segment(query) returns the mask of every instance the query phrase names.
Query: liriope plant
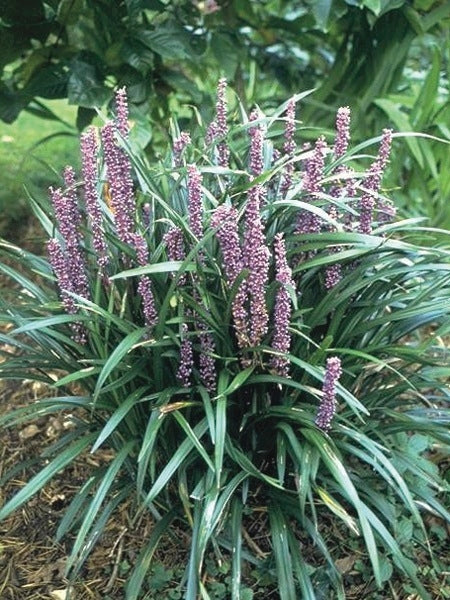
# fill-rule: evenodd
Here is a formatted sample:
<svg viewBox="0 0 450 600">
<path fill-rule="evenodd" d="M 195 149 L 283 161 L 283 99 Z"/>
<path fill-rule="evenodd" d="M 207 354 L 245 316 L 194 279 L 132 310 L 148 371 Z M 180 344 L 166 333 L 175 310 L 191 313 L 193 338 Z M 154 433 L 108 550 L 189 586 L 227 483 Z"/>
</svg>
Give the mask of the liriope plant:
<svg viewBox="0 0 450 600">
<path fill-rule="evenodd" d="M 76 417 L 73 427 L 46 452 L 48 463 L 0 508 L 1 519 L 24 504 L 55 475 L 88 452 L 113 451 L 107 467 L 90 462 L 91 475 L 73 499 L 59 525 L 58 539 L 72 533 L 74 541 L 67 565 L 68 576 L 74 580 L 109 520 L 126 503 L 133 524 L 148 510 L 156 523 L 127 582 L 126 599 L 144 597 L 146 576 L 161 539 L 175 522 L 191 533 L 185 575 L 178 585 L 185 599 L 210 598 L 203 559 L 208 551 L 231 554 L 231 598 L 240 599 L 246 564 L 257 565 L 262 561 L 245 529 L 261 512 L 267 515 L 266 540 L 282 600 L 318 599 L 316 572 L 327 577 L 326 597 L 345 598 L 345 584 L 335 562 L 340 556 L 332 536 L 335 531 L 366 557 L 376 588 L 385 584 L 381 566 L 387 562 L 425 598 L 430 598 L 412 558 L 416 541 L 431 552 L 424 514 L 450 518 L 441 497 L 446 485 L 437 470 L 423 468 L 435 447 L 448 447 L 448 370 L 442 341 L 449 333 L 450 254 L 445 248 L 445 232 L 428 231 L 416 220 L 399 220 L 381 185 L 395 135 L 391 130 L 354 148 L 350 147 L 350 109 L 339 108 L 334 138 L 319 135 L 314 145 L 302 141 L 300 93 L 267 117 L 257 108 L 247 115 L 239 103 L 240 123 L 228 117 L 226 81 L 219 81 L 215 121 L 190 133 L 172 127 L 173 142 L 165 160 L 152 165 L 132 147 L 125 89 L 116 93 L 116 115 L 99 130 L 91 128 L 81 137 L 82 173 L 66 168 L 61 185 L 50 190 L 50 206 L 32 205 L 48 237 L 46 256 L 36 256 L 5 241 L 0 246 L 6 261 L 0 269 L 14 281 L 14 290 L 1 298 L 1 321 L 5 323 L 0 378 L 45 381 L 53 390 L 47 397 L 2 416 L 1 425 L 11 427 L 37 417 L 69 409 Z M 403 515 L 412 520 L 419 537 L 406 546 L 400 542 L 396 524 Z M 405 450 L 406 441 L 416 434 L 426 440 L 420 462 L 414 462 Z M 416 228 L 420 236 L 439 236 L 440 244 L 422 247 L 413 242 Z"/>
</svg>

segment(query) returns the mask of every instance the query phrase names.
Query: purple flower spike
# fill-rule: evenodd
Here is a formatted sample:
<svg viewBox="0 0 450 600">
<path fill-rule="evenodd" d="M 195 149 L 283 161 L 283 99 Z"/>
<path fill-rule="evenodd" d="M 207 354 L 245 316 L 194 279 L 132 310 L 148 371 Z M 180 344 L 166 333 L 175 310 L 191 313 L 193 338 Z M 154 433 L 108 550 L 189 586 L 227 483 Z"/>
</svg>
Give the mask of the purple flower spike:
<svg viewBox="0 0 450 600">
<path fill-rule="evenodd" d="M 202 177 L 200 172 L 195 165 L 188 165 L 188 191 L 189 217 L 190 227 L 193 234 L 199 239 L 203 236 L 202 215 Z"/>
<path fill-rule="evenodd" d="M 70 166 L 66 166 L 63 173 L 65 185 L 65 194 L 67 201 L 67 206 L 70 207 L 73 220 L 74 218 L 73 225 L 74 229 L 77 230 L 81 223 L 81 215 L 80 211 L 78 207 L 78 202 L 76 186 L 76 177 L 74 169 Z M 77 244 L 79 236 L 78 232 L 75 237 L 77 238 Z"/>
<path fill-rule="evenodd" d="M 348 148 L 350 137 L 350 107 L 342 107 L 338 109 L 336 119 L 336 134 L 334 146 L 334 156 L 336 159 L 342 157 L 346 152 Z"/>
<path fill-rule="evenodd" d="M 157 312 L 155 306 L 154 298 L 152 290 L 152 286 L 150 278 L 146 275 L 142 275 L 139 280 L 137 290 L 140 296 L 141 296 L 143 309 L 145 326 L 150 328 L 154 326 L 157 322 Z"/>
<path fill-rule="evenodd" d="M 61 299 L 65 309 L 68 314 L 78 314 L 78 309 L 74 300 L 69 294 L 71 293 L 77 293 L 74 288 L 72 275 L 70 271 L 68 263 L 60 244 L 56 239 L 50 239 L 47 245 L 48 254 L 50 263 L 57 279 Z M 72 338 L 76 343 L 85 344 L 87 341 L 86 331 L 82 323 L 70 323 L 70 327 L 72 331 Z"/>
<path fill-rule="evenodd" d="M 294 137 L 295 133 L 295 114 L 296 104 L 294 99 L 291 99 L 287 107 L 286 114 L 286 123 L 284 136 L 285 138 L 283 149 L 285 155 L 288 160 L 293 158 L 296 148 Z M 283 178 L 281 185 L 281 190 L 282 194 L 286 194 L 292 183 L 292 177 L 294 170 L 294 165 L 292 162 L 288 162 L 284 167 Z"/>
<path fill-rule="evenodd" d="M 263 195 L 263 189 L 261 185 L 256 185 L 249 190 L 245 213 L 245 221 L 243 263 L 245 267 L 249 269 L 249 275 L 247 281 L 247 288 L 250 299 L 250 343 L 255 346 L 259 344 L 268 330 L 268 313 L 265 298 L 265 290 L 268 280 L 270 253 L 266 245 L 263 225 L 260 212 L 261 199 Z"/>
<path fill-rule="evenodd" d="M 253 127 L 249 128 L 249 134 L 251 138 L 250 153 L 250 171 L 254 177 L 258 177 L 263 171 L 264 166 L 263 159 L 264 128 L 260 125 L 256 125 Z M 249 119 L 252 121 L 258 120 L 261 116 L 259 109 L 254 109 L 251 113 Z"/>
<path fill-rule="evenodd" d="M 213 337 L 210 332 L 208 332 L 206 324 L 201 321 L 197 324 L 199 331 L 200 350 L 199 363 L 199 371 L 201 380 L 206 388 L 210 393 L 214 393 L 216 389 L 216 384 L 217 376 L 215 362 L 213 355 L 215 351 L 215 345 Z"/>
<path fill-rule="evenodd" d="M 51 187 L 50 192 L 56 218 L 61 235 L 64 241 L 65 250 L 64 251 L 69 275 L 71 279 L 71 291 L 85 298 L 89 298 L 89 288 L 85 270 L 85 260 L 81 249 L 80 238 L 77 226 L 81 219 L 77 202 L 76 194 L 71 189 L 67 195 L 59 189 L 52 189 Z M 75 180 L 73 171 L 68 167 L 65 172 L 65 178 L 73 187 Z"/>
<path fill-rule="evenodd" d="M 228 134 L 227 115 L 227 103 L 226 99 L 227 81 L 225 78 L 221 78 L 218 83 L 217 94 L 216 113 L 217 137 L 225 138 Z M 217 147 L 218 157 L 218 162 L 219 166 L 226 168 L 229 166 L 229 156 L 230 152 L 227 143 L 223 140 L 219 142 Z"/>
<path fill-rule="evenodd" d="M 225 78 L 219 79 L 217 90 L 216 115 L 215 120 L 209 124 L 205 138 L 205 142 L 208 146 L 218 138 L 224 138 L 228 135 L 227 114 L 227 103 L 226 99 L 227 81 Z M 222 139 L 217 145 L 218 165 L 227 169 L 229 165 L 229 158 L 230 152 L 227 143 Z"/>
<path fill-rule="evenodd" d="M 283 353 L 289 352 L 291 341 L 291 336 L 289 332 L 289 326 L 292 309 L 290 297 L 286 286 L 290 286 L 295 290 L 295 285 L 292 279 L 292 273 L 290 268 L 287 263 L 285 245 L 282 233 L 275 235 L 274 244 L 276 279 L 281 285 L 277 292 L 275 303 L 274 316 L 274 332 L 272 344 L 272 348 L 277 351 Z M 289 377 L 289 360 L 284 356 L 272 356 L 270 363 L 275 372 L 284 377 Z"/>
<path fill-rule="evenodd" d="M 97 192 L 98 173 L 97 168 L 97 155 L 98 149 L 95 129 L 91 128 L 81 136 L 82 171 L 84 183 L 84 195 L 87 214 L 92 235 L 92 241 L 93 247 L 96 253 L 101 275 L 103 275 L 109 260 L 106 241 L 103 230 L 103 226 L 102 215 Z"/>
<path fill-rule="evenodd" d="M 154 298 L 152 290 L 152 286 L 150 278 L 143 274 L 139 279 L 137 290 L 142 300 L 145 325 L 148 327 L 153 327 L 157 321 L 157 312 L 155 307 Z M 140 266 L 146 266 L 149 261 L 149 252 L 146 240 L 142 235 L 135 233 L 133 236 L 133 241 L 136 252 L 137 261 Z"/>
<path fill-rule="evenodd" d="M 164 236 L 164 241 L 166 245 L 168 257 L 170 261 L 185 261 L 186 255 L 183 233 L 178 227 L 172 227 Z M 186 282 L 186 274 L 182 274 L 178 279 L 179 284 L 182 288 Z"/>
<path fill-rule="evenodd" d="M 132 235 L 134 228 L 135 205 L 132 178 L 131 177 L 131 166 L 127 157 L 121 148 L 118 147 L 115 137 L 115 128 L 113 123 L 109 122 L 102 128 L 101 132 L 104 154 L 109 185 L 109 190 L 111 198 L 111 208 L 113 213 L 119 239 L 123 242 L 128 244 L 132 243 Z"/>
<path fill-rule="evenodd" d="M 238 223 L 238 212 L 233 206 L 221 205 L 214 212 L 211 221 L 211 226 L 215 228 L 219 227 L 216 234 L 219 242 L 223 257 L 224 267 L 227 283 L 230 288 L 233 286 L 236 279 L 243 269 L 243 262 L 239 240 Z M 247 294 L 245 281 L 243 281 L 239 287 L 232 304 L 232 311 L 233 319 L 238 346 L 241 348 L 247 347 L 249 343 L 247 328 L 248 317 L 245 305 L 247 298 Z"/>
<path fill-rule="evenodd" d="M 342 277 L 342 268 L 340 263 L 334 263 L 336 264 L 330 265 L 326 268 L 325 277 L 325 287 L 329 290 L 336 286 L 340 281 Z"/>
<path fill-rule="evenodd" d="M 136 253 L 137 260 L 140 266 L 146 266 L 149 261 L 149 252 L 147 243 L 145 239 L 141 234 L 135 233 L 133 236 L 133 243 Z"/>
<path fill-rule="evenodd" d="M 182 164 L 181 160 L 181 156 L 184 150 L 191 142 L 191 138 L 189 133 L 185 132 L 181 132 L 180 136 L 174 140 L 173 147 L 173 158 L 175 167 L 180 167 Z"/>
<path fill-rule="evenodd" d="M 322 136 L 316 141 L 312 157 L 308 160 L 304 180 L 304 189 L 311 194 L 317 193 L 322 191 L 321 180 L 323 176 L 325 154 L 327 150 L 327 144 L 324 137 Z"/>
<path fill-rule="evenodd" d="M 180 361 L 177 373 L 177 377 L 183 387 L 189 387 L 191 384 L 191 378 L 193 367 L 193 349 L 191 340 L 187 337 L 188 329 L 187 325 L 183 323 L 182 330 L 182 334 L 183 338 L 181 342 L 180 353 Z"/>
<path fill-rule="evenodd" d="M 150 203 L 144 203 L 142 207 L 142 223 L 145 229 L 149 229 L 152 221 L 152 209 Z"/>
<path fill-rule="evenodd" d="M 332 420 L 335 414 L 337 406 L 336 397 L 336 385 L 342 373 L 341 362 L 338 357 L 331 357 L 327 359 L 326 370 L 324 378 L 322 391 L 323 393 L 315 422 L 318 427 L 325 431 L 330 429 Z"/>
<path fill-rule="evenodd" d="M 372 234 L 372 225 L 373 213 L 376 206 L 376 198 L 379 192 L 384 171 L 388 161 L 392 142 L 392 130 L 388 129 L 384 129 L 380 146 L 377 158 L 372 164 L 367 172 L 367 176 L 363 183 L 364 187 L 364 191 L 359 203 L 360 216 L 359 229 L 359 233 Z M 389 206 L 381 203 L 380 210 L 387 210 L 389 219 Z"/>
<path fill-rule="evenodd" d="M 115 95 L 116 111 L 116 121 L 118 130 L 122 136 L 126 139 L 129 134 L 129 125 L 128 118 L 129 114 L 128 103 L 127 95 L 125 87 L 117 90 Z"/>
<path fill-rule="evenodd" d="M 323 175 L 325 156 L 327 149 L 325 138 L 321 135 L 316 142 L 312 157 L 308 160 L 304 177 L 303 187 L 311 196 L 309 200 L 314 199 L 314 195 L 322 191 L 322 186 L 321 182 Z M 308 211 L 300 211 L 295 228 L 295 233 L 319 233 L 321 228 L 320 220 L 318 216 Z"/>
</svg>

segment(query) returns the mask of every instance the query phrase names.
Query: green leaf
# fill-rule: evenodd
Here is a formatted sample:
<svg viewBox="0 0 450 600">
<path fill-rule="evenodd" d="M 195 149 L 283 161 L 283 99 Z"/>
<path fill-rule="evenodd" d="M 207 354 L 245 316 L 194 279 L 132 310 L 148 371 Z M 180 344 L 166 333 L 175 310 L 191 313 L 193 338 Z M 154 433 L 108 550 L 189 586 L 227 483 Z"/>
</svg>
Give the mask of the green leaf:
<svg viewBox="0 0 450 600">
<path fill-rule="evenodd" d="M 298 596 L 296 590 L 294 581 L 292 560 L 288 540 L 288 527 L 281 508 L 275 504 L 271 504 L 269 508 L 270 528 L 273 548 L 273 552 L 275 559 L 280 598 L 280 600 L 297 600 Z"/>
<path fill-rule="evenodd" d="M 134 443 L 131 441 L 122 446 L 120 450 L 111 462 L 101 479 L 97 490 L 87 510 L 85 511 L 83 520 L 77 534 L 76 539 L 72 547 L 71 553 L 68 559 L 66 568 L 69 571 L 79 556 L 84 550 L 85 540 L 88 533 L 95 523 L 96 516 L 108 492 L 115 482 L 117 474 L 121 467 L 133 448 Z"/>
<path fill-rule="evenodd" d="M 142 327 L 134 330 L 125 336 L 106 361 L 99 375 L 95 388 L 93 396 L 94 402 L 96 401 L 106 380 L 117 367 L 125 356 L 132 350 L 135 345 L 145 334 L 148 331 L 146 327 Z"/>
<path fill-rule="evenodd" d="M 312 9 L 316 22 L 318 26 L 322 31 L 326 32 L 328 28 L 328 23 L 333 0 L 315 0 L 312 4 Z"/>
<path fill-rule="evenodd" d="M 86 62 L 81 56 L 72 60 L 67 89 L 67 93 L 69 104 L 73 104 L 91 109 L 103 106 L 110 97 L 111 92 L 104 84 L 104 78 L 98 67 L 90 62 Z"/>
<path fill-rule="evenodd" d="M 160 26 L 156 29 L 152 31 L 145 30 L 137 32 L 136 38 L 156 53 L 167 59 L 176 60 L 189 58 L 191 53 L 190 36 L 188 32 L 174 21 L 168 21 Z"/>
<path fill-rule="evenodd" d="M 139 267 L 123 271 L 109 278 L 113 280 L 130 277 L 157 273 L 176 272 L 183 267 L 183 271 L 193 271 L 196 269 L 196 265 L 192 263 L 190 264 L 185 264 L 181 261 L 166 261 L 143 267 Z"/>
<path fill-rule="evenodd" d="M 132 393 L 126 400 L 122 402 L 119 406 L 108 419 L 105 425 L 101 431 L 91 450 L 93 454 L 104 442 L 117 428 L 121 422 L 143 394 L 144 388 L 139 388 Z"/>
</svg>

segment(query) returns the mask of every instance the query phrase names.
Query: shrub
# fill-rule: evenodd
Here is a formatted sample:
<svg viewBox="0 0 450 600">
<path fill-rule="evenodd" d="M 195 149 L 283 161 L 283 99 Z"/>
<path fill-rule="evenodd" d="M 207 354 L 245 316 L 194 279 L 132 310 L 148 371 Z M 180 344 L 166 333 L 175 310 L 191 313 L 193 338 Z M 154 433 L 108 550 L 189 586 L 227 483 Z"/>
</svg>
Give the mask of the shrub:
<svg viewBox="0 0 450 600">
<path fill-rule="evenodd" d="M 256 109 L 248 116 L 238 103 L 241 123 L 228 124 L 226 81 L 220 80 L 215 120 L 206 129 L 201 122 L 191 135 L 173 127 L 173 144 L 165 162 L 151 165 L 129 145 L 126 91 L 116 92 L 116 116 L 97 133 L 93 128 L 82 135 L 82 178 L 68 166 L 62 187 L 51 189 L 51 208 L 32 205 L 49 237 L 48 260 L 2 242 L 3 255 L 18 262 L 17 270 L 4 263 L 0 268 L 18 284 L 11 297 L 2 299 L 2 321 L 10 326 L 4 334 L 0 377 L 44 381 L 59 392 L 1 417 L 3 426 L 13 426 L 35 417 L 71 409 L 74 425 L 46 452 L 47 464 L 0 509 L 1 519 L 20 507 L 54 476 L 89 449 L 94 455 L 105 446 L 113 452 L 108 466 L 90 464 L 92 474 L 74 498 L 59 526 L 58 535 L 75 534 L 67 572 L 75 578 L 108 521 L 130 496 L 136 500 L 132 523 L 147 509 L 156 522 L 128 581 L 126 598 L 138 599 L 160 538 L 176 520 L 191 529 L 190 553 L 181 587 L 186 599 L 209 598 L 202 570 L 207 549 L 232 553 L 231 596 L 239 599 L 243 564 L 261 562 L 244 529 L 262 513 L 267 516 L 267 541 L 276 571 L 281 599 L 315 598 L 319 579 L 328 581 L 326 596 L 344 598 L 344 583 L 335 562 L 339 555 L 332 534 L 345 532 L 349 547 L 366 553 L 377 587 L 383 587 L 386 564 L 405 576 L 422 598 L 429 598 L 412 559 L 415 544 L 429 544 L 423 514 L 450 517 L 439 497 L 445 485 L 431 461 L 433 450 L 448 443 L 445 351 L 441 339 L 448 334 L 450 263 L 447 250 L 414 244 L 416 220 L 396 221 L 394 209 L 382 192 L 381 180 L 389 158 L 392 131 L 349 149 L 349 108 L 338 110 L 336 137 L 330 144 L 320 135 L 313 146 L 303 144 L 295 106 L 307 93 L 297 95 L 268 118 Z M 405 516 L 416 524 L 415 537 L 403 544 L 396 523 Z M 405 450 L 412 433 L 423 436 L 419 459 Z M 376 157 L 364 153 L 381 141 Z M 29 279 L 22 273 L 26 266 L 35 275 Z"/>
</svg>

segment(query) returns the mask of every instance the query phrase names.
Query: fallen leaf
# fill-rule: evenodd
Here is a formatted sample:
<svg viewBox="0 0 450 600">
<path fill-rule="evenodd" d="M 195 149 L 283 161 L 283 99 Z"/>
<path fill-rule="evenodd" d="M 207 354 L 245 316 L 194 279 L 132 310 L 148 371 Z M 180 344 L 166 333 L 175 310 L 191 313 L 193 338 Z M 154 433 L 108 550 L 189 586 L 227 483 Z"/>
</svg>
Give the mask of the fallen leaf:
<svg viewBox="0 0 450 600">
<path fill-rule="evenodd" d="M 335 565 L 338 570 L 341 574 L 345 574 L 351 571 L 356 560 L 356 556 L 349 556 L 342 558 L 338 559 L 335 561 Z"/>
<path fill-rule="evenodd" d="M 35 424 L 31 424 L 20 431 L 19 436 L 22 440 L 30 439 L 34 437 L 39 433 L 39 429 Z"/>
</svg>

